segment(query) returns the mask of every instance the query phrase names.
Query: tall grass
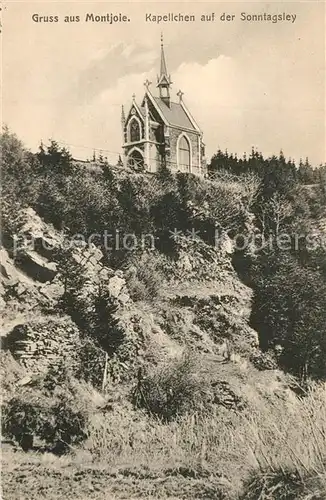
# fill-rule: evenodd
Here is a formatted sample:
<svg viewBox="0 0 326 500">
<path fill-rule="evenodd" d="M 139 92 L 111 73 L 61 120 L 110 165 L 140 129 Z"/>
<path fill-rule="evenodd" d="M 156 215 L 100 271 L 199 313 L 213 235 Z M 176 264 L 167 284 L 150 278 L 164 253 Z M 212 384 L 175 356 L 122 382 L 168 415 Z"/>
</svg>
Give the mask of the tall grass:
<svg viewBox="0 0 326 500">
<path fill-rule="evenodd" d="M 85 445 L 86 449 L 109 466 L 120 467 L 129 467 L 154 473 L 163 473 L 169 470 L 191 469 L 199 474 L 215 476 L 221 474 L 229 481 L 233 496 L 239 494 L 243 484 L 251 474 L 270 472 L 275 473 L 292 471 L 300 478 L 314 475 L 326 479 L 326 384 L 312 387 L 304 397 L 287 403 L 273 396 L 268 403 L 240 414 L 232 413 L 222 410 L 209 417 L 198 414 L 187 415 L 165 425 L 139 412 L 135 413 L 130 406 L 104 415 L 96 415 L 90 423 L 88 440 Z"/>
</svg>

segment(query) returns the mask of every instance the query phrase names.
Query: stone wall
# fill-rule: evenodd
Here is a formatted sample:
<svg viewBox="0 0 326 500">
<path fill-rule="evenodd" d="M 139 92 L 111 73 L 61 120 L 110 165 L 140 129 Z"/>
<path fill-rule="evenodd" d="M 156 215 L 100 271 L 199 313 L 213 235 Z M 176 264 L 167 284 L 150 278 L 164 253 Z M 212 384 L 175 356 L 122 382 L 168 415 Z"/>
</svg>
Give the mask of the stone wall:
<svg viewBox="0 0 326 500">
<path fill-rule="evenodd" d="M 171 170 L 177 172 L 179 168 L 177 161 L 177 142 L 180 135 L 184 133 L 189 140 L 190 140 L 192 157 L 192 173 L 200 175 L 199 160 L 198 133 L 190 132 L 184 132 L 179 129 L 170 128 L 170 156 L 167 162 L 170 161 L 170 166 Z"/>
<path fill-rule="evenodd" d="M 18 361 L 30 372 L 45 372 L 49 365 L 52 365 L 66 357 L 72 361 L 76 354 L 76 349 L 80 342 L 78 327 L 68 317 L 64 316 L 63 317 L 43 318 L 37 318 L 28 322 L 21 324 L 15 326 L 7 337 L 3 340 L 3 349 L 10 351 L 14 358 Z"/>
</svg>

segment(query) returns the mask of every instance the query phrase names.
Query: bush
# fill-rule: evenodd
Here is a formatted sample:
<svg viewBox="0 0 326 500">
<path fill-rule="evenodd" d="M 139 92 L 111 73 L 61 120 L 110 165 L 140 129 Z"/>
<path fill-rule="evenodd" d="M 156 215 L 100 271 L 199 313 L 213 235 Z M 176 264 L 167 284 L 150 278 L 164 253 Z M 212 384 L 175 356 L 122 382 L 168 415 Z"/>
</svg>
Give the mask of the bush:
<svg viewBox="0 0 326 500">
<path fill-rule="evenodd" d="M 84 380 L 89 383 L 91 383 L 94 388 L 101 389 L 103 380 L 103 374 L 105 366 L 105 352 L 95 340 L 88 336 L 86 336 L 81 339 L 78 355 L 80 362 L 75 374 L 75 378 Z"/>
<path fill-rule="evenodd" d="M 42 431 L 40 437 L 49 443 L 54 443 L 57 450 L 63 446 L 65 448 L 73 444 L 75 445 L 80 443 L 85 440 L 87 436 L 86 432 L 87 418 L 86 414 L 81 410 L 76 410 L 70 401 L 66 400 L 57 400 L 51 407 L 51 418 L 45 422 L 45 424 L 41 430 Z"/>
<path fill-rule="evenodd" d="M 134 396 L 134 401 L 136 405 L 143 408 L 151 414 L 163 421 L 169 421 L 180 415 L 185 414 L 196 409 L 202 398 L 201 385 L 194 372 L 196 362 L 194 358 L 188 354 L 186 354 L 168 363 L 163 363 L 157 367 L 146 377 L 142 380 L 139 380 L 138 387 Z"/>
<path fill-rule="evenodd" d="M 32 440 L 30 440 L 28 445 L 24 436 L 30 436 L 34 434 L 39 435 L 44 424 L 44 423 L 48 418 L 48 413 L 49 409 L 47 405 L 36 402 L 25 401 L 19 397 L 13 397 L 5 404 L 2 410 L 2 434 L 10 438 L 15 438 L 25 451 L 32 447 Z"/>
<path fill-rule="evenodd" d="M 22 393 L 13 397 L 4 405 L 2 415 L 2 431 L 4 435 L 17 440 L 25 451 L 32 447 L 34 435 L 48 443 L 55 446 L 54 451 L 65 449 L 66 450 L 70 445 L 79 443 L 87 437 L 85 431 L 88 419 L 85 411 L 74 408 L 72 401 L 67 398 L 49 398 L 37 391 L 23 391 Z"/>
<path fill-rule="evenodd" d="M 261 352 L 263 351 L 258 350 L 257 351 L 251 354 L 250 359 L 251 363 L 259 370 L 273 370 L 278 368 L 278 365 L 276 357 L 273 351 Z"/>
<path fill-rule="evenodd" d="M 144 300 L 147 301 L 152 301 L 159 295 L 164 277 L 163 270 L 164 262 L 164 258 L 151 251 L 150 253 L 144 253 L 140 256 L 132 259 L 126 273 L 127 283 L 131 298 L 136 301 Z"/>
</svg>

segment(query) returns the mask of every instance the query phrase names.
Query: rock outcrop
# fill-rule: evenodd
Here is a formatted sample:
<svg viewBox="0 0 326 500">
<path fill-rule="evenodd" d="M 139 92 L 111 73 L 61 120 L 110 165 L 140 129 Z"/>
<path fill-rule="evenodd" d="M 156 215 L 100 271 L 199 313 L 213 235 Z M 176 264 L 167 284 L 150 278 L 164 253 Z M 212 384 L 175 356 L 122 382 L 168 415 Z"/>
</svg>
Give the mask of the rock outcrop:
<svg viewBox="0 0 326 500">
<path fill-rule="evenodd" d="M 258 334 L 248 325 L 251 308 L 252 290 L 242 283 L 231 265 L 230 246 L 228 242 L 223 250 L 209 246 L 198 240 L 182 239 L 179 244 L 179 253 L 173 278 L 164 289 L 162 295 L 164 300 L 160 304 L 160 311 L 158 311 L 158 320 L 161 326 L 168 334 L 182 343 L 204 352 L 219 353 L 221 345 L 228 339 L 233 354 L 248 356 L 258 347 Z"/>
<path fill-rule="evenodd" d="M 3 330 L 5 340 L 3 344 L 29 372 L 43 371 L 63 357 L 72 359 L 80 343 L 80 328 L 72 318 L 58 310 L 58 304 L 64 292 L 63 281 L 56 260 L 57 255 L 65 245 L 70 244 L 70 258 L 83 270 L 84 284 L 78 292 L 81 310 L 86 316 L 92 314 L 93 302 L 100 285 L 109 294 L 115 305 L 114 319 L 124 339 L 116 354 L 109 360 L 108 369 L 112 380 L 118 381 L 132 376 L 141 362 L 158 364 L 165 356 L 172 357 L 186 348 L 234 361 L 255 351 L 258 341 L 257 334 L 248 325 L 251 303 L 251 290 L 240 282 L 231 264 L 232 249 L 228 240 L 224 241 L 221 248 L 210 247 L 200 240 L 185 238 L 176 242 L 177 258 L 171 265 L 171 274 L 163 284 L 158 303 L 151 306 L 131 301 L 127 281 L 122 271 L 110 269 L 102 263 L 102 251 L 94 245 L 88 245 L 79 242 L 74 244 L 52 226 L 46 223 L 30 208 L 22 213 L 23 224 L 16 238 L 15 256 L 3 248 L 1 252 L 3 284 L 1 292 L 2 304 L 5 308 Z M 224 353 L 226 343 L 232 352 Z"/>
<path fill-rule="evenodd" d="M 50 365 L 58 364 L 65 358 L 72 362 L 76 355 L 76 350 L 80 344 L 80 335 L 78 329 L 68 316 L 56 317 L 49 317 L 45 316 L 32 319 L 21 324 L 16 325 L 5 338 L 3 342 L 3 349 L 9 350 L 17 361 L 19 361 L 28 372 L 45 372 Z"/>
<path fill-rule="evenodd" d="M 23 223 L 19 232 L 15 237 L 15 246 L 9 249 L 2 248 L 0 256 L 2 278 L 0 304 L 2 311 L 2 324 L 3 348 L 9 350 L 18 361 L 30 371 L 43 371 L 62 357 L 73 355 L 79 343 L 79 330 L 70 317 L 60 312 L 57 307 L 58 303 L 64 292 L 64 288 L 57 265 L 54 260 L 59 251 L 70 241 L 52 226 L 43 222 L 33 209 L 30 208 L 22 212 Z M 82 266 L 85 277 L 85 285 L 80 293 L 86 304 L 90 296 L 95 293 L 100 282 L 104 281 L 110 294 L 123 308 L 130 300 L 125 280 L 121 271 L 116 272 L 102 264 L 102 252 L 94 245 L 71 245 L 71 258 L 78 264 Z"/>
</svg>

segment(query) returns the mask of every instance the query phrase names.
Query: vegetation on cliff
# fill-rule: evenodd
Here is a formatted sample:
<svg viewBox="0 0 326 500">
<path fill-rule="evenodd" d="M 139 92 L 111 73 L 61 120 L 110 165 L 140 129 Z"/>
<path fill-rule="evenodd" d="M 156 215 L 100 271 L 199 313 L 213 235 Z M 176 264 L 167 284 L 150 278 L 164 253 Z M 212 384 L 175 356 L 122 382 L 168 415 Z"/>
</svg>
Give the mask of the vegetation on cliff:
<svg viewBox="0 0 326 500">
<path fill-rule="evenodd" d="M 1 137 L 3 195 L 2 214 L 3 230 L 1 306 L 5 308 L 2 369 L 5 380 L 3 431 L 27 449 L 42 439 L 41 449 L 78 454 L 119 469 L 118 476 L 138 478 L 126 486 L 123 479 L 117 490 L 126 488 L 127 495 L 150 496 L 140 478 L 146 476 L 156 498 L 259 498 L 304 498 L 306 486 L 314 499 L 322 497 L 325 479 L 326 433 L 324 384 L 326 377 L 326 316 L 325 167 L 313 170 L 307 161 L 296 166 L 281 155 L 267 159 L 256 152 L 241 160 L 219 150 L 210 163 L 208 179 L 161 171 L 156 174 L 137 173 L 99 162 L 97 169 L 79 165 L 54 140 L 34 154 L 27 151 L 15 135 L 5 129 Z M 167 490 L 158 486 L 158 478 L 166 478 Z M 105 483 L 99 478 L 99 492 Z M 16 494 L 8 482 L 7 491 Z"/>
</svg>

